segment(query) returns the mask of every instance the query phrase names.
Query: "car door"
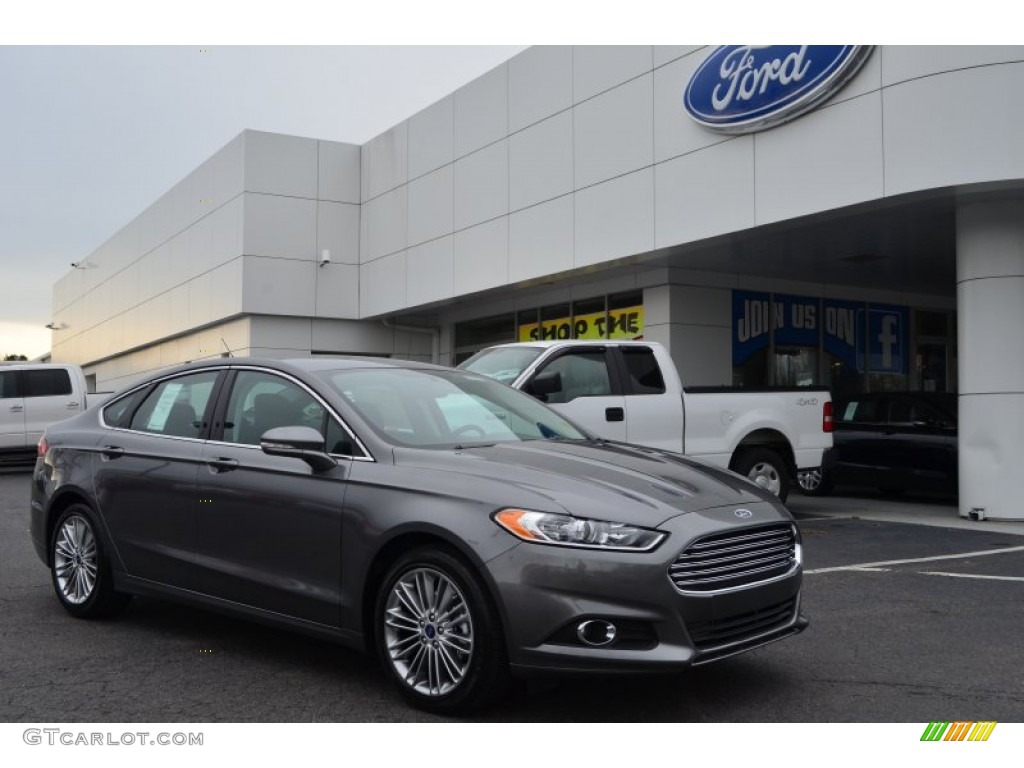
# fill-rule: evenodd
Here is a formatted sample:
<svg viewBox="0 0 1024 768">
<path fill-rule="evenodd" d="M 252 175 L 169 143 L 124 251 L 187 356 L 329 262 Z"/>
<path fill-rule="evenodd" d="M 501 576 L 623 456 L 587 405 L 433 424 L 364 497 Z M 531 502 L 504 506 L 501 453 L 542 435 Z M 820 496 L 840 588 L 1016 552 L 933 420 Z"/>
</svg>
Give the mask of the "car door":
<svg viewBox="0 0 1024 768">
<path fill-rule="evenodd" d="M 130 576 L 190 590 L 196 587 L 194 562 L 196 549 L 197 479 L 215 394 L 223 371 L 214 369 L 173 376 L 116 400 L 102 410 L 105 432 L 96 448 L 93 475 L 97 501 L 125 569 Z"/>
<path fill-rule="evenodd" d="M 597 435 L 611 440 L 627 441 L 625 400 L 609 348 L 595 345 L 561 350 L 538 366 L 522 390 L 532 394 L 539 378 L 557 374 L 561 382 L 561 387 L 540 397 L 541 400 L 573 421 Z"/>
<path fill-rule="evenodd" d="M 835 414 L 834 442 L 836 461 L 833 471 L 834 482 L 858 485 L 875 485 L 886 470 L 885 446 L 885 436 L 888 401 L 878 395 L 864 394 L 852 398 L 838 407 Z"/>
<path fill-rule="evenodd" d="M 26 438 L 24 406 L 24 400 L 21 396 L 19 383 L 20 379 L 19 371 L 13 369 L 5 370 L 0 369 L 0 452 L 16 452 L 25 450 L 28 446 Z"/>
<path fill-rule="evenodd" d="M 886 436 L 888 442 L 886 456 L 892 471 L 890 484 L 882 487 L 901 488 L 922 488 L 949 489 L 951 479 L 950 464 L 951 430 L 947 418 L 929 404 L 912 395 L 894 394 L 889 397 L 889 409 Z"/>
<path fill-rule="evenodd" d="M 198 526 L 202 592 L 237 603 L 330 626 L 339 624 L 342 511 L 353 454 L 358 452 L 350 436 L 317 395 L 300 382 L 273 370 L 239 369 L 233 372 L 214 420 L 218 436 L 206 446 L 199 482 Z M 267 430 L 284 426 L 310 426 L 327 436 L 328 447 L 340 464 L 328 472 L 316 473 L 301 459 L 267 455 L 260 449 L 260 438 Z"/>
<path fill-rule="evenodd" d="M 33 445 L 38 441 L 48 425 L 70 417 L 81 411 L 83 393 L 74 394 L 69 372 L 66 368 L 58 367 L 27 368 L 22 372 L 26 437 L 27 445 Z"/>
<path fill-rule="evenodd" d="M 627 441 L 666 450 L 681 452 L 683 448 L 684 417 L 681 397 L 679 393 L 668 394 L 663 375 L 653 350 L 649 346 L 623 345 L 613 349 L 622 363 L 620 367 L 624 380 Z"/>
</svg>

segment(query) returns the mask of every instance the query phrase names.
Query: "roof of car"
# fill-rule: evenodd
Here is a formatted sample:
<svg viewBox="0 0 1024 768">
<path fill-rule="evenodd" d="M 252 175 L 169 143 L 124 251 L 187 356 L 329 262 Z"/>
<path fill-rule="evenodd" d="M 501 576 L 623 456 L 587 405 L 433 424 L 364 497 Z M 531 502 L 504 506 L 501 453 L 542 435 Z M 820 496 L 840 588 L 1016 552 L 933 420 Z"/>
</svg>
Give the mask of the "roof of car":
<svg viewBox="0 0 1024 768">
<path fill-rule="evenodd" d="M 658 343 L 653 341 L 620 339 L 561 339 L 559 340 L 536 340 L 520 342 L 512 342 L 495 345 L 491 348 L 506 347 L 517 347 L 528 346 L 540 348 L 546 348 L 561 345 L 593 345 L 597 346 L 618 345 L 633 345 L 633 344 L 650 346 Z"/>
<path fill-rule="evenodd" d="M 386 368 L 445 369 L 444 367 L 418 361 L 368 356 L 328 356 L 318 355 L 311 357 L 280 359 L 276 358 L 252 357 L 222 357 L 189 362 L 160 372 L 161 375 L 187 370 L 194 370 L 213 367 L 224 367 L 249 366 L 273 368 L 286 370 L 292 368 L 307 371 L 317 371 L 347 369 Z"/>
</svg>

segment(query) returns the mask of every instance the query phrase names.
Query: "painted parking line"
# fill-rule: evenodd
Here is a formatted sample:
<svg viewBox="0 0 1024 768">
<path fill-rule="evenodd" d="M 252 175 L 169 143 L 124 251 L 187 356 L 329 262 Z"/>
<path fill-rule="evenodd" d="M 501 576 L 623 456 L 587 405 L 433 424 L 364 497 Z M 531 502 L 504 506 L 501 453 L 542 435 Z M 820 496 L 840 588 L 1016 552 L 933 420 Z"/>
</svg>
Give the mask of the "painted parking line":
<svg viewBox="0 0 1024 768">
<path fill-rule="evenodd" d="M 1024 546 L 969 552 L 955 554 L 906 559 L 863 563 L 841 566 L 808 570 L 803 573 L 807 575 L 847 571 L 852 571 L 885 568 L 890 566 L 947 560 L 954 560 L 972 557 L 978 557 L 1024 551 Z"/>
<path fill-rule="evenodd" d="M 1024 582 L 1024 577 L 977 574 L 956 573 L 948 572 L 920 572 L 924 575 L 944 576 L 958 578 L 983 579 L 991 580 Z"/>
</svg>

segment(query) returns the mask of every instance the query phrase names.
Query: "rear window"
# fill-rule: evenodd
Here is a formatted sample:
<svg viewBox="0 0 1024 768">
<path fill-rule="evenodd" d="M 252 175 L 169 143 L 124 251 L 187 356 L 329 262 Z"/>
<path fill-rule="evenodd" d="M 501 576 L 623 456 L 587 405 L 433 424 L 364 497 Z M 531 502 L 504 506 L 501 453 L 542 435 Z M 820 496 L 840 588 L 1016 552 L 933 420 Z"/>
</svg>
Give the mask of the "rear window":
<svg viewBox="0 0 1024 768">
<path fill-rule="evenodd" d="M 26 385 L 25 397 L 69 396 L 72 391 L 70 377 L 68 371 L 62 368 L 52 369 L 30 369 L 25 371 Z"/>
<path fill-rule="evenodd" d="M 645 347 L 622 347 L 621 349 L 626 365 L 633 394 L 662 394 L 666 391 L 662 373 L 652 350 Z"/>
<path fill-rule="evenodd" d="M 8 371 L 0 371 L 0 398 L 9 398 L 18 397 L 18 377 L 16 371 L 10 370 Z"/>
</svg>

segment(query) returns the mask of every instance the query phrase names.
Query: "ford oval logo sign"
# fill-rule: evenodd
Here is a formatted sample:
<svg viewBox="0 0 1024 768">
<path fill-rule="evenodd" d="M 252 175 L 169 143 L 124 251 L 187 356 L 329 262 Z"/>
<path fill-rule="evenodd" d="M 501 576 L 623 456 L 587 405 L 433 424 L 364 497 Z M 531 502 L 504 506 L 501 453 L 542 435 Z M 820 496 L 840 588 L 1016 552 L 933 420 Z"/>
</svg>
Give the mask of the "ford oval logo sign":
<svg viewBox="0 0 1024 768">
<path fill-rule="evenodd" d="M 684 108 L 696 122 L 714 131 L 735 134 L 762 130 L 792 119 L 822 103 L 843 86 L 858 70 L 871 53 L 873 46 L 747 46 L 719 46 L 698 68 L 689 81 L 684 94 Z"/>
</svg>

